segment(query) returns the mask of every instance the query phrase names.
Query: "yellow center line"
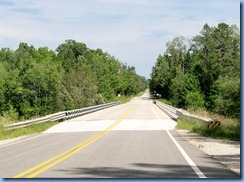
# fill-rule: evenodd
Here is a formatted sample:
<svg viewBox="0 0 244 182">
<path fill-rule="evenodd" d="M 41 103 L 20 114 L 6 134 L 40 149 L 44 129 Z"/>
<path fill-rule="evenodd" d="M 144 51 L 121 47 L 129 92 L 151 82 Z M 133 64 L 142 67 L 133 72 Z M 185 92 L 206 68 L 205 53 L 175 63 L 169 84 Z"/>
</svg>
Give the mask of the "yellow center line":
<svg viewBox="0 0 244 182">
<path fill-rule="evenodd" d="M 70 157 L 76 153 L 82 150 L 99 139 L 105 135 L 109 132 L 131 113 L 134 109 L 134 107 L 132 107 L 114 123 L 107 128 L 103 131 L 91 137 L 79 144 L 61 153 L 54 157 L 35 166 L 13 177 L 16 178 L 24 178 L 24 177 L 28 178 L 32 178 L 37 176 L 42 173 L 61 162 Z"/>
</svg>

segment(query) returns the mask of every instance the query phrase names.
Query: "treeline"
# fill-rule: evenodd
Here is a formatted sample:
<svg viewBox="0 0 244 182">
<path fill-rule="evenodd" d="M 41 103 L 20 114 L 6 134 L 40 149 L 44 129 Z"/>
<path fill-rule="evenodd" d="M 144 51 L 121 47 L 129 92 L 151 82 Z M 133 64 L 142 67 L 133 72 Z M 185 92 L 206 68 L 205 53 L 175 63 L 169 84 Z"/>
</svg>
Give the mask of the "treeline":
<svg viewBox="0 0 244 182">
<path fill-rule="evenodd" d="M 118 94 L 125 95 L 131 95 L 136 94 L 143 90 L 147 87 L 146 79 L 136 74 L 134 67 L 128 66 L 107 53 L 104 52 L 100 49 L 93 50 L 88 48 L 84 43 L 80 43 L 73 40 L 67 40 L 64 44 L 59 45 L 55 52 L 47 47 L 41 47 L 37 49 L 24 43 L 20 43 L 18 49 L 14 51 L 7 48 L 2 48 L 0 52 L 0 115 L 14 119 L 24 119 L 35 116 L 39 116 L 60 111 L 74 109 L 103 103 L 112 101 L 116 98 Z"/>
<path fill-rule="evenodd" d="M 167 49 L 163 55 L 159 55 L 155 65 L 152 70 L 150 82 L 150 90 L 161 95 L 165 99 L 169 100 L 171 104 L 177 107 L 188 108 L 203 108 L 209 111 L 230 117 L 236 118 L 240 118 L 240 30 L 234 25 L 230 26 L 224 23 L 220 23 L 217 27 L 211 27 L 207 24 L 204 25 L 199 35 L 194 36 L 191 40 L 187 40 L 183 37 L 177 37 L 166 44 Z"/>
</svg>

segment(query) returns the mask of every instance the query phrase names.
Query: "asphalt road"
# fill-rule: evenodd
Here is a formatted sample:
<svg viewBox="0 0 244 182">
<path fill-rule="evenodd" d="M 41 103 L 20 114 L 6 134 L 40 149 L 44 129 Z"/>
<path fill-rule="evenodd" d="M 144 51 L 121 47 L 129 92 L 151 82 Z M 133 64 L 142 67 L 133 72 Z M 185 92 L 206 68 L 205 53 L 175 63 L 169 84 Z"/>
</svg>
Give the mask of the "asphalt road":
<svg viewBox="0 0 244 182">
<path fill-rule="evenodd" d="M 172 178 L 176 179 L 181 178 L 241 178 L 236 174 L 214 159 L 186 141 L 174 129 L 177 123 L 172 120 L 149 99 L 148 92 L 141 97 L 134 98 L 131 102 L 103 110 L 77 118 L 63 122 L 38 135 L 23 139 L 19 141 L 0 146 L 0 177 L 5 178 L 110 178 Z"/>
</svg>

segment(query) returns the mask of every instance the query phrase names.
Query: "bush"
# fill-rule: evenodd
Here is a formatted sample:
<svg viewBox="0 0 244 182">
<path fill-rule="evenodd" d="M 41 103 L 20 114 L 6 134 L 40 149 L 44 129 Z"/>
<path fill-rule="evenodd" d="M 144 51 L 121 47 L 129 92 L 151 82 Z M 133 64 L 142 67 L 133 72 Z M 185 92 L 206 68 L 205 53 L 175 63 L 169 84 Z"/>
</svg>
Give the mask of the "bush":
<svg viewBox="0 0 244 182">
<path fill-rule="evenodd" d="M 188 92 L 186 96 L 185 97 L 186 106 L 187 108 L 191 108 L 196 109 L 205 107 L 204 106 L 204 99 L 202 95 L 197 91 L 193 92 Z"/>
<path fill-rule="evenodd" d="M 8 111 L 4 111 L 3 113 L 3 117 L 7 118 L 9 120 L 16 121 L 18 119 L 19 115 L 15 108 L 14 109 L 12 105 L 10 105 Z"/>
</svg>

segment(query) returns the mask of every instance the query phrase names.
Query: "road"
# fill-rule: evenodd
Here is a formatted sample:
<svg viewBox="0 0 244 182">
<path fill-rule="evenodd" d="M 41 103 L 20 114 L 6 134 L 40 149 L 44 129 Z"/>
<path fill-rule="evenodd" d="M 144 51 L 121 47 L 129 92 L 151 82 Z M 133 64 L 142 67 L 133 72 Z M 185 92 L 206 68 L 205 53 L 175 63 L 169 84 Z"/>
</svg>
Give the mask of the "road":
<svg viewBox="0 0 244 182">
<path fill-rule="evenodd" d="M 5 178 L 111 178 L 215 178 L 239 178 L 239 176 L 214 159 L 186 141 L 174 129 L 177 123 L 172 120 L 149 99 L 149 94 L 146 92 L 143 96 L 135 98 L 128 103 L 120 105 L 76 118 L 58 124 L 44 132 L 33 137 L 23 139 L 19 141 L 0 146 L 0 177 Z"/>
</svg>

